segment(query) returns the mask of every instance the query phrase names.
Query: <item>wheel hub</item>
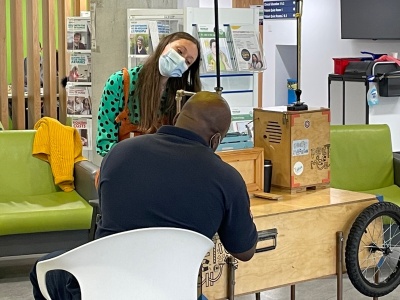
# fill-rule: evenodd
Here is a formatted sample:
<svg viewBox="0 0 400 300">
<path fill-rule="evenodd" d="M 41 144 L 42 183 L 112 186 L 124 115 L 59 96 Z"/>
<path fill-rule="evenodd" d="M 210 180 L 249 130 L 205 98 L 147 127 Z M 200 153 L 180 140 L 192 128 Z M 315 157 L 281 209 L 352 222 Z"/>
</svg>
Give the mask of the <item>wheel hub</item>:
<svg viewBox="0 0 400 300">
<path fill-rule="evenodd" d="M 392 251 L 388 245 L 386 245 L 383 247 L 382 248 L 377 246 L 375 243 L 371 243 L 369 246 L 370 250 L 371 253 L 375 253 L 377 251 L 381 251 L 384 256 L 387 256 L 392 253 Z"/>
</svg>

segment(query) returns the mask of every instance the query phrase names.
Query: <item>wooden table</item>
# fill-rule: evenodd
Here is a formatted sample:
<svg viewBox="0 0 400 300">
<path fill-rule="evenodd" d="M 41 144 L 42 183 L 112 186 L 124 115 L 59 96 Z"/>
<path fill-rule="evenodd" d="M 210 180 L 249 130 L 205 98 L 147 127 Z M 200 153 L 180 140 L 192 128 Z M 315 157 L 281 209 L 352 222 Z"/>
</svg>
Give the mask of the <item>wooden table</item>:
<svg viewBox="0 0 400 300">
<path fill-rule="evenodd" d="M 337 253 L 341 253 L 344 258 L 343 247 L 337 252 L 337 232 L 343 232 L 344 244 L 352 224 L 360 213 L 368 206 L 378 201 L 374 195 L 347 191 L 330 188 L 323 189 L 293 194 L 289 192 L 275 190 L 271 192 L 284 195 L 282 200 L 268 200 L 257 198 L 251 198 L 251 209 L 258 231 L 277 229 L 276 246 L 274 250 L 258 253 L 248 262 L 233 261 L 233 265 L 237 267 L 235 274 L 234 296 L 253 293 L 310 280 L 337 274 Z M 202 292 L 209 300 L 232 298 L 232 290 L 228 293 L 228 268 L 225 259 L 230 256 L 225 250 L 219 240 L 216 239 L 216 246 L 208 253 L 203 264 L 202 281 Z M 344 260 L 340 258 L 341 266 L 345 269 Z M 263 243 L 272 243 L 272 239 Z"/>
</svg>

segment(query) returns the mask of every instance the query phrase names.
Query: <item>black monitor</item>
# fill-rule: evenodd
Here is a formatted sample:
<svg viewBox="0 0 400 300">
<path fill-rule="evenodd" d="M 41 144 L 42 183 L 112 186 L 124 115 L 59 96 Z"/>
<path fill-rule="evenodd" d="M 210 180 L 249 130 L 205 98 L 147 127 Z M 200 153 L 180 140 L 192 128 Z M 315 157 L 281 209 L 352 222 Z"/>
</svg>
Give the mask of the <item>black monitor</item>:
<svg viewBox="0 0 400 300">
<path fill-rule="evenodd" d="M 400 0 L 341 0 L 341 39 L 378 39 L 393 40 L 400 39 Z"/>
</svg>

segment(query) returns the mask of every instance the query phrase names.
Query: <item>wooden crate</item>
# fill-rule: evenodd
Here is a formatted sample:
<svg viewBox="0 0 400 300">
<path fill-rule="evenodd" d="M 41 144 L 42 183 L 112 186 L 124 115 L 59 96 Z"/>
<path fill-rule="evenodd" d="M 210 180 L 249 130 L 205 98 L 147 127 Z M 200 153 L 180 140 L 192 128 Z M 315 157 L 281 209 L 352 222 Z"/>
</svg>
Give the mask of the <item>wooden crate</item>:
<svg viewBox="0 0 400 300">
<path fill-rule="evenodd" d="M 330 141 L 330 110 L 326 108 L 310 108 L 306 111 L 287 111 L 285 106 L 279 106 L 268 108 L 254 108 L 254 142 L 255 146 L 264 148 L 264 158 L 272 161 L 272 186 L 289 189 L 295 192 L 329 186 L 330 178 L 330 163 L 329 159 Z"/>
<path fill-rule="evenodd" d="M 264 181 L 263 164 L 264 166 L 264 152 L 263 148 L 253 147 L 255 148 L 249 148 L 237 150 L 232 150 L 216 152 L 216 154 L 220 156 L 222 160 L 234 167 L 242 176 L 246 184 L 247 190 L 248 192 L 263 191 Z"/>
</svg>

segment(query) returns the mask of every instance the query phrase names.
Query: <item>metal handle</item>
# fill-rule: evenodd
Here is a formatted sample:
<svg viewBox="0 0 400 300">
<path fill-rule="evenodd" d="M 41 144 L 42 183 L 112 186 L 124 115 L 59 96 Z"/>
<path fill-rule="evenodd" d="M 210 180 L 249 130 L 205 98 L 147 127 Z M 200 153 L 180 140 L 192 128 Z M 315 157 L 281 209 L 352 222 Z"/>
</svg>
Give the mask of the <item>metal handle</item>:
<svg viewBox="0 0 400 300">
<path fill-rule="evenodd" d="M 381 80 L 386 77 L 388 77 L 394 75 L 398 75 L 393 77 L 400 77 L 400 70 L 395 70 L 397 71 L 392 71 L 385 73 L 380 76 L 379 75 L 379 80 Z"/>
<path fill-rule="evenodd" d="M 395 62 L 391 61 L 385 61 L 383 62 L 374 62 L 373 65 L 371 73 L 372 75 L 376 75 L 375 72 L 375 67 L 379 65 L 386 64 L 396 64 Z"/>
<path fill-rule="evenodd" d="M 258 242 L 268 240 L 273 240 L 273 245 L 256 249 L 256 251 L 254 252 L 258 253 L 273 250 L 275 249 L 277 245 L 277 241 L 276 237 L 278 233 L 276 228 L 272 228 L 274 229 L 270 229 L 258 232 Z"/>
<path fill-rule="evenodd" d="M 183 90 L 178 90 L 177 89 L 175 98 L 176 104 L 176 111 L 178 114 L 181 110 L 181 101 L 184 95 L 185 96 L 191 96 L 196 94 L 195 92 L 191 92 Z"/>
</svg>

